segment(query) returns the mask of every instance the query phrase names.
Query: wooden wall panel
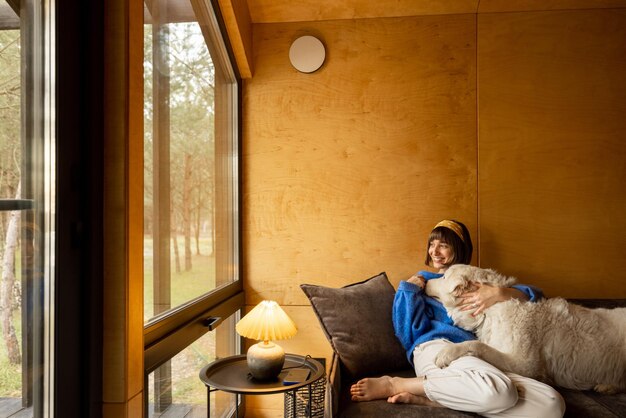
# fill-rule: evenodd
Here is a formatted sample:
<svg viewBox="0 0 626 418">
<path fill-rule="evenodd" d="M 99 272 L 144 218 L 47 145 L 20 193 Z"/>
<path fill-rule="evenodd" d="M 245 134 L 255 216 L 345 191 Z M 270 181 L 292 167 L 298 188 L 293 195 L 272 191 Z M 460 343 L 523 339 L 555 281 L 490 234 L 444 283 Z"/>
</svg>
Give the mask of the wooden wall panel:
<svg viewBox="0 0 626 418">
<path fill-rule="evenodd" d="M 616 268 L 626 257 L 626 192 L 626 76 L 626 10 L 617 9 L 580 11 L 501 14 L 480 14 L 478 22 L 479 139 L 480 265 L 497 268 L 526 282 L 539 285 L 550 295 L 586 298 L 603 297 L 626 297 L 626 271 Z"/>
<path fill-rule="evenodd" d="M 530 11 L 564 10 L 583 9 L 620 8 L 626 7 L 626 1 L 622 0 L 554 0 L 549 1 L 543 0 L 482 0 L 479 2 L 478 13 L 503 12 Z"/>
<path fill-rule="evenodd" d="M 244 84 L 244 230 L 247 302 L 253 304 L 268 298 L 287 305 L 304 305 L 308 302 L 297 286 L 303 282 L 340 286 L 386 271 L 395 282 L 403 279 L 422 266 L 428 231 L 441 217 L 452 216 L 465 220 L 474 229 L 476 222 L 476 144 L 474 16 L 459 16 L 363 20 L 301 24 L 256 25 L 255 29 L 255 76 Z M 297 72 L 289 63 L 288 51 L 292 41 L 305 32 L 319 35 L 327 46 L 327 60 L 321 70 L 310 75 Z"/>
<path fill-rule="evenodd" d="M 105 45 L 104 152 L 104 220 L 103 228 L 107 235 L 104 241 L 103 333 L 102 355 L 103 359 L 102 406 L 103 418 L 130 418 L 142 415 L 144 374 L 143 363 L 143 191 L 143 47 L 142 2 L 136 0 L 132 1 L 108 1 L 105 10 L 104 26 L 107 34 Z"/>
<path fill-rule="evenodd" d="M 398 17 L 450 14 L 484 13 L 505 12 L 615 8 L 626 8 L 626 0 L 473 0 L 373 0 L 300 0 L 296 2 L 289 0 L 247 0 L 251 17 L 253 23 L 269 23 L 367 18 Z"/>
<path fill-rule="evenodd" d="M 252 57 L 252 35 L 251 18 L 246 0 L 219 0 L 219 4 L 221 12 L 233 52 L 241 78 L 250 78 L 253 72 Z"/>
<path fill-rule="evenodd" d="M 479 0 L 380 0 L 375 1 L 369 0 L 300 0 L 296 2 L 289 0 L 247 0 L 253 23 L 262 23 L 295 22 L 366 18 L 401 17 L 423 15 L 475 13 L 478 7 Z"/>
</svg>

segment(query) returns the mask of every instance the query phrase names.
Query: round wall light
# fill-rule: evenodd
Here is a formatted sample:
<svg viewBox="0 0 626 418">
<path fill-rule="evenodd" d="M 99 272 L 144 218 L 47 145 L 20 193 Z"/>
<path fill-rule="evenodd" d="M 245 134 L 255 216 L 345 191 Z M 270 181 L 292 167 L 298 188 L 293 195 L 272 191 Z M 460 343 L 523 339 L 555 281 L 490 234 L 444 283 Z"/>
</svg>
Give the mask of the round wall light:
<svg viewBox="0 0 626 418">
<path fill-rule="evenodd" d="M 319 69 L 325 61 L 325 48 L 320 40 L 312 36 L 307 36 L 298 37 L 292 44 L 289 51 L 289 57 L 292 64 L 298 71 L 305 73 L 311 73 Z"/>
</svg>

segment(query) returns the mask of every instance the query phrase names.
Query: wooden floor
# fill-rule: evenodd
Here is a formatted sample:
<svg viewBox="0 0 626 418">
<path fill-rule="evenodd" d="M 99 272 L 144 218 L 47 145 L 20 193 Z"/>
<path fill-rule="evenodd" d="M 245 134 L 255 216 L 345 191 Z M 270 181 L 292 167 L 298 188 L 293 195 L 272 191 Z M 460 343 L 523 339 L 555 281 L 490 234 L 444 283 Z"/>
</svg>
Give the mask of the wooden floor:
<svg viewBox="0 0 626 418">
<path fill-rule="evenodd" d="M 0 418 L 32 418 L 33 416 L 32 408 L 23 408 L 21 398 L 0 398 Z"/>
<path fill-rule="evenodd" d="M 207 407 L 204 405 L 192 405 L 174 404 L 165 411 L 160 413 L 154 412 L 153 405 L 149 405 L 149 418 L 207 418 Z M 33 413 L 32 408 L 24 408 L 22 407 L 20 398 L 0 398 L 0 418 L 33 418 Z"/>
<path fill-rule="evenodd" d="M 174 404 L 169 407 L 165 412 L 159 413 L 153 411 L 153 405 L 149 405 L 149 418 L 207 418 L 207 407 L 198 405 L 190 405 Z"/>
</svg>

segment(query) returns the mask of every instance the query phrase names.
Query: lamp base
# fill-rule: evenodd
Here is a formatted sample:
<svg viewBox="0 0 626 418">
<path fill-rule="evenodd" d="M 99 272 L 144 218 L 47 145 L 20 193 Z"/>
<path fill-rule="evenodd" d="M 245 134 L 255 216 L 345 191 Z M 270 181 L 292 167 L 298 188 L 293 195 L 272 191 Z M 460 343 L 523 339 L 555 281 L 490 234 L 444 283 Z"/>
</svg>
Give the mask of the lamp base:
<svg viewBox="0 0 626 418">
<path fill-rule="evenodd" d="M 285 358 L 284 350 L 278 345 L 270 341 L 271 342 L 260 342 L 251 346 L 247 353 L 247 362 L 251 375 L 258 380 L 266 380 L 275 379 L 280 373 L 284 364 Z"/>
</svg>

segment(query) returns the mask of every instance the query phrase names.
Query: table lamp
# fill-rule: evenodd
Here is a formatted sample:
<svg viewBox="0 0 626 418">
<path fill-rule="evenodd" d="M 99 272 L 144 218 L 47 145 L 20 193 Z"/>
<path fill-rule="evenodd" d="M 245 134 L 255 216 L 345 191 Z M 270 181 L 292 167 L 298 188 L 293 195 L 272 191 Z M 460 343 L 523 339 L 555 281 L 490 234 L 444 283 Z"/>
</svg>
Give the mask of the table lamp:
<svg viewBox="0 0 626 418">
<path fill-rule="evenodd" d="M 272 300 L 264 300 L 256 306 L 238 322 L 234 329 L 243 337 L 261 341 L 249 348 L 246 357 L 251 376 L 259 380 L 267 380 L 276 378 L 285 364 L 285 353 L 282 347 L 272 341 L 294 337 L 298 331 L 295 324 L 276 302 Z"/>
<path fill-rule="evenodd" d="M 247 362 L 252 376 L 259 380 L 267 380 L 276 378 L 282 370 L 285 358 L 284 349 L 272 341 L 293 337 L 298 332 L 294 323 L 275 301 L 264 300 L 256 306 L 236 324 L 236 331 L 243 337 L 262 341 L 251 346 L 247 353 Z"/>
</svg>

